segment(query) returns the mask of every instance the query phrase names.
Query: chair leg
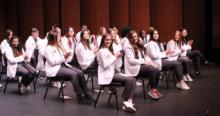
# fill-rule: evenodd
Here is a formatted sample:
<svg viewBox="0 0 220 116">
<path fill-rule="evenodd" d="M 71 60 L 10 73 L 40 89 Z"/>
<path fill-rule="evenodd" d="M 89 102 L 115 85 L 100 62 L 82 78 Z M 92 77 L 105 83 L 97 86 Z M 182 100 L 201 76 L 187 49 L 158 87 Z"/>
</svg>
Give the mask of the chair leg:
<svg viewBox="0 0 220 116">
<path fill-rule="evenodd" d="M 64 102 L 64 89 L 63 91 L 64 86 L 63 88 L 64 81 L 61 81 L 61 87 L 58 94 L 58 97 L 60 97 L 60 93 L 61 93 L 61 97 L 63 104 Z"/>
<path fill-rule="evenodd" d="M 165 72 L 166 83 L 167 87 L 167 89 L 171 88 L 169 86 L 169 79 L 170 73 L 168 76 Z"/>
<path fill-rule="evenodd" d="M 94 92 L 94 80 L 93 82 L 94 75 L 91 75 L 90 79 L 91 78 L 92 90 L 93 94 Z"/>
<path fill-rule="evenodd" d="M 176 77 L 174 73 L 172 72 L 173 79 L 174 87 L 175 89 L 176 85 Z"/>
<path fill-rule="evenodd" d="M 46 98 L 49 87 L 51 84 L 51 80 L 49 78 L 49 84 L 48 82 L 47 86 L 44 96 L 44 101 Z"/>
<path fill-rule="evenodd" d="M 113 91 L 111 91 L 111 92 L 108 99 L 108 104 L 110 104 L 111 96 L 112 98 Z"/>
<path fill-rule="evenodd" d="M 35 82 L 33 79 L 33 83 L 34 93 L 36 93 L 36 89 Z"/>
<path fill-rule="evenodd" d="M 33 81 L 34 93 L 36 93 L 36 87 L 37 81 L 39 78 L 41 71 L 39 71 L 39 72 L 36 77 L 35 77 Z"/>
<path fill-rule="evenodd" d="M 114 91 L 116 103 L 116 108 L 118 112 L 119 109 L 118 104 L 118 100 L 117 91 L 116 88 Z"/>
<path fill-rule="evenodd" d="M 94 107 L 96 107 L 98 101 L 102 90 L 104 89 L 104 86 L 101 86 L 98 94 L 94 104 Z"/>
<path fill-rule="evenodd" d="M 140 79 L 142 80 L 143 93 L 144 99 L 146 99 L 146 95 L 145 84 L 144 79 Z M 149 84 L 148 83 L 148 85 L 149 85 Z"/>
<path fill-rule="evenodd" d="M 3 66 L 1 72 L 0 77 L 0 81 L 1 81 L 3 73 L 4 73 L 5 67 L 6 66 Z"/>
<path fill-rule="evenodd" d="M 5 94 L 7 86 L 9 81 L 9 77 L 8 76 L 4 87 L 3 93 Z"/>
<path fill-rule="evenodd" d="M 89 73 L 86 81 L 88 84 L 89 79 L 91 75 Z"/>
</svg>

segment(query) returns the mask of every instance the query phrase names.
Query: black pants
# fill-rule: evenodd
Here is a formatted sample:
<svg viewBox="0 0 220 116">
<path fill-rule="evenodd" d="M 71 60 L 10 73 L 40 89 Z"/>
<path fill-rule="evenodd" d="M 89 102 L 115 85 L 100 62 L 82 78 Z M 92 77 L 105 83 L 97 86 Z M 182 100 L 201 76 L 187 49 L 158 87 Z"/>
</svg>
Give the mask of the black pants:
<svg viewBox="0 0 220 116">
<path fill-rule="evenodd" d="M 199 50 L 189 50 L 191 51 L 187 51 L 187 56 L 191 59 L 193 60 L 194 67 L 194 71 L 197 72 L 201 73 L 200 72 L 200 63 L 201 59 L 203 62 L 207 61 Z"/>
<path fill-rule="evenodd" d="M 88 95 L 88 90 L 87 85 L 83 72 L 81 70 L 74 67 L 70 67 L 64 66 L 62 65 L 57 74 L 56 77 L 51 77 L 54 78 L 60 78 L 66 80 L 71 80 L 73 87 L 77 95 L 77 97 L 86 96 Z"/>
<path fill-rule="evenodd" d="M 181 62 L 183 69 L 183 74 L 190 74 L 191 64 L 191 60 L 187 57 L 180 57 L 176 60 L 180 62 Z"/>
<path fill-rule="evenodd" d="M 151 88 L 157 88 L 159 80 L 160 74 L 160 70 L 150 65 L 142 64 L 144 65 L 141 65 L 139 73 L 137 77 L 138 78 L 144 78 L 148 77 L 149 79 L 149 83 Z"/>
<path fill-rule="evenodd" d="M 178 81 L 182 80 L 183 76 L 183 71 L 182 64 L 180 62 L 176 61 L 162 60 L 162 71 L 174 71 L 175 76 L 177 80 Z"/>
<path fill-rule="evenodd" d="M 30 64 L 26 63 L 21 63 L 23 64 L 18 64 L 17 67 L 17 74 L 15 75 L 21 75 L 22 77 L 21 83 L 24 84 L 25 88 L 26 87 L 31 83 L 35 76 L 37 76 L 37 72 L 35 68 L 33 68 Z"/>
<path fill-rule="evenodd" d="M 131 99 L 133 98 L 134 90 L 135 92 L 136 83 L 136 79 L 134 77 L 126 76 L 122 75 L 118 73 L 116 73 L 113 78 L 112 82 L 118 82 L 122 83 L 125 87 L 124 86 L 123 96 L 125 100 Z"/>
</svg>

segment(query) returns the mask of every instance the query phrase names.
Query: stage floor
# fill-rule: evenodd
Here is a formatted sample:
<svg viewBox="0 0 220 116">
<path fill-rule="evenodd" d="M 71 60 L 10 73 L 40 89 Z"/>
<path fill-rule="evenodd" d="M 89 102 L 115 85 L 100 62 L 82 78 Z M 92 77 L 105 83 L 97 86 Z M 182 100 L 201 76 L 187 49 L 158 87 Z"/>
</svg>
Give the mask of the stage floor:
<svg viewBox="0 0 220 116">
<path fill-rule="evenodd" d="M 112 100 L 110 105 L 107 105 L 107 98 L 109 94 L 106 92 L 101 96 L 96 108 L 93 107 L 93 105 L 82 105 L 77 103 L 76 99 L 75 94 L 70 83 L 66 83 L 65 94 L 73 98 L 69 100 L 65 100 L 65 103 L 62 103 L 60 99 L 58 99 L 58 89 L 54 88 L 50 88 L 47 98 L 44 102 L 43 97 L 45 90 L 45 80 L 38 80 L 37 89 L 36 95 L 33 91 L 33 87 L 29 94 L 25 95 L 19 95 L 17 91 L 17 83 L 9 83 L 7 89 L 6 94 L 0 93 L 0 116 L 126 116 L 132 115 L 141 116 L 220 116 L 220 77 L 220 66 L 214 67 L 203 67 L 202 70 L 204 79 L 194 79 L 194 82 L 188 84 L 192 88 L 188 91 L 182 91 L 172 87 L 174 83 L 170 82 L 171 89 L 167 89 L 165 85 L 165 79 L 161 84 L 159 89 L 164 96 L 165 97 L 158 101 L 151 100 L 148 96 L 147 99 L 143 99 L 142 87 L 137 87 L 135 93 L 135 99 L 134 101 L 137 112 L 134 114 L 125 113 L 121 108 L 122 102 L 121 94 L 122 92 L 122 88 L 119 88 L 119 104 L 120 110 L 116 112 L 114 97 Z M 0 88 L 0 92 L 4 91 L 2 86 L 2 88 Z M 87 87 L 91 87 L 90 85 L 90 81 Z M 96 97 L 97 93 L 92 94 Z M 4 81 L 0 83 L 4 84 Z M 98 86 L 94 87 L 98 89 Z"/>
</svg>

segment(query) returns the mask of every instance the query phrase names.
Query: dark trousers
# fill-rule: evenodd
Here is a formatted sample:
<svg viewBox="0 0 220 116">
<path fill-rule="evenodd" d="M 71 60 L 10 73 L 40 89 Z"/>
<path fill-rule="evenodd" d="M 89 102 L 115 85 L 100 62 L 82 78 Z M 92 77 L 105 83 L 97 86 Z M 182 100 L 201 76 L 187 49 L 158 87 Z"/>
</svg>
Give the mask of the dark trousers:
<svg viewBox="0 0 220 116">
<path fill-rule="evenodd" d="M 140 68 L 139 74 L 138 74 L 137 78 L 144 78 L 148 77 L 149 79 L 149 83 L 151 88 L 154 89 L 152 88 L 157 88 L 159 80 L 160 74 L 160 70 L 150 65 L 142 64 Z"/>
<path fill-rule="evenodd" d="M 176 61 L 162 60 L 162 71 L 174 71 L 175 76 L 177 80 L 178 81 L 182 80 L 183 76 L 183 71 L 182 64 L 180 62 Z"/>
<path fill-rule="evenodd" d="M 133 98 L 134 90 L 135 92 L 136 83 L 136 79 L 134 77 L 126 76 L 122 75 L 118 73 L 116 73 L 113 78 L 112 82 L 119 82 L 123 84 L 124 86 L 123 96 L 125 100 L 131 99 Z"/>
<path fill-rule="evenodd" d="M 86 96 L 88 95 L 88 90 L 87 85 L 83 72 L 81 70 L 74 67 L 70 67 L 64 66 L 62 65 L 57 74 L 56 77 L 51 77 L 54 78 L 60 78 L 66 80 L 71 80 L 73 87 L 77 95 L 77 97 Z"/>
<path fill-rule="evenodd" d="M 183 74 L 190 74 L 191 64 L 191 60 L 187 57 L 180 57 L 176 60 L 180 62 L 181 62 L 183 69 Z"/>
<path fill-rule="evenodd" d="M 191 59 L 193 60 L 194 70 L 195 72 L 199 72 L 200 74 L 200 63 L 201 59 L 203 62 L 207 61 L 199 50 L 189 50 L 191 51 L 187 51 L 187 56 Z"/>
<path fill-rule="evenodd" d="M 25 88 L 26 87 L 31 83 L 35 76 L 37 76 L 37 72 L 35 68 L 33 68 L 30 64 L 26 63 L 22 63 L 24 64 L 18 64 L 17 67 L 17 74 L 15 75 L 21 75 L 22 77 L 21 83 L 24 84 Z"/>
</svg>

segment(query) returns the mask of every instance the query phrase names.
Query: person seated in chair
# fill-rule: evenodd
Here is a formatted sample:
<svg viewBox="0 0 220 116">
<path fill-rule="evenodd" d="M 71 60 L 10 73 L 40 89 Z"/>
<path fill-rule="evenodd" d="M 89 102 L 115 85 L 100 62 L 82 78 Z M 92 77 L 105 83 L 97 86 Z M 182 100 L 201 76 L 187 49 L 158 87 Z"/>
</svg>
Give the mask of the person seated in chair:
<svg viewBox="0 0 220 116">
<path fill-rule="evenodd" d="M 170 58 L 168 57 L 172 55 L 172 51 L 164 51 L 160 44 L 159 39 L 159 34 L 157 30 L 153 30 L 153 31 L 149 33 L 150 37 L 150 39 L 149 43 L 148 43 L 146 48 L 147 52 L 148 55 L 155 64 L 159 64 L 158 65 L 162 72 L 163 71 L 173 71 L 178 82 L 176 84 L 177 87 L 183 90 L 188 90 L 190 89 L 188 85 L 184 82 L 183 77 L 183 68 L 181 62 L 179 62 L 175 60 L 170 59 Z"/>
<path fill-rule="evenodd" d="M 26 91 L 30 89 L 29 85 L 37 74 L 37 70 L 30 65 L 30 64 L 25 61 L 27 58 L 21 45 L 19 38 L 16 36 L 11 37 L 10 46 L 7 50 L 5 54 L 6 54 L 7 62 L 7 77 L 9 78 L 13 78 L 17 75 L 22 77 L 20 78 L 19 76 L 19 83 L 21 84 L 20 91 L 22 94 L 26 92 Z"/>
<path fill-rule="evenodd" d="M 79 44 L 77 45 L 75 53 L 76 55 L 76 57 L 80 66 L 80 67 L 83 71 L 92 70 L 96 70 L 97 68 L 96 53 L 98 50 L 98 48 L 91 42 L 90 42 L 89 38 L 90 40 L 90 34 L 88 30 L 83 30 L 85 31 L 82 31 L 80 35 L 81 39 Z"/>
<path fill-rule="evenodd" d="M 176 60 L 182 63 L 183 71 L 183 80 L 186 81 L 193 81 L 193 80 L 189 74 L 190 73 L 191 65 L 191 59 L 189 59 L 186 55 L 186 51 L 185 51 L 183 46 L 181 46 L 181 35 L 180 31 L 176 31 L 175 34 L 174 39 L 170 40 L 167 44 L 167 48 L 166 51 L 170 51 L 172 52 L 169 57 L 172 60 Z"/>
<path fill-rule="evenodd" d="M 162 97 L 162 95 L 158 90 L 157 88 L 159 80 L 160 75 L 160 71 L 157 66 L 157 65 L 154 64 L 146 54 L 146 49 L 145 49 L 143 44 L 141 43 L 139 38 L 137 32 L 133 30 L 131 30 L 128 34 L 128 43 L 123 46 L 123 47 L 125 54 L 124 62 L 125 74 L 137 78 L 149 78 L 149 81 L 150 89 L 147 94 L 153 99 L 158 100 Z"/>
<path fill-rule="evenodd" d="M 119 52 L 117 52 L 117 53 L 113 51 L 113 45 L 112 47 L 113 41 L 111 35 L 106 33 L 102 37 L 101 43 L 100 45 L 100 49 L 97 53 L 98 69 L 98 84 L 101 85 L 108 85 L 115 82 L 119 82 L 124 84 L 125 86 L 123 94 L 124 101 L 122 106 L 123 110 L 130 112 L 135 112 L 136 110 L 134 107 L 132 100 L 135 89 L 135 87 L 136 79 L 130 76 L 126 76 L 125 74 L 119 73 L 116 70 L 116 64 L 117 59 L 121 58 L 123 54 Z"/>
<path fill-rule="evenodd" d="M 48 44 L 45 50 L 44 54 L 46 59 L 45 66 L 46 76 L 49 78 L 53 78 L 56 80 L 69 80 L 73 83 L 72 84 L 77 96 L 78 102 L 82 104 L 86 104 L 91 105 L 94 100 L 92 96 L 89 93 L 86 82 L 83 72 L 79 69 L 69 66 L 71 65 L 66 65 L 65 62 L 68 57 L 70 54 L 70 53 L 65 51 L 63 48 L 58 45 L 58 39 L 59 41 L 61 37 L 56 30 L 52 30 L 54 31 L 49 32 L 47 39 L 48 39 Z"/>
<path fill-rule="evenodd" d="M 184 46 L 185 47 L 186 55 L 187 56 L 192 59 L 194 66 L 194 71 L 196 76 L 201 76 L 200 66 L 200 62 L 203 61 L 205 65 L 214 65 L 214 63 L 209 62 L 204 56 L 201 52 L 201 51 L 194 49 L 193 48 L 192 50 L 193 40 L 189 35 L 187 29 L 183 28 L 181 29 L 180 29 L 182 41 L 182 46 Z"/>
</svg>

